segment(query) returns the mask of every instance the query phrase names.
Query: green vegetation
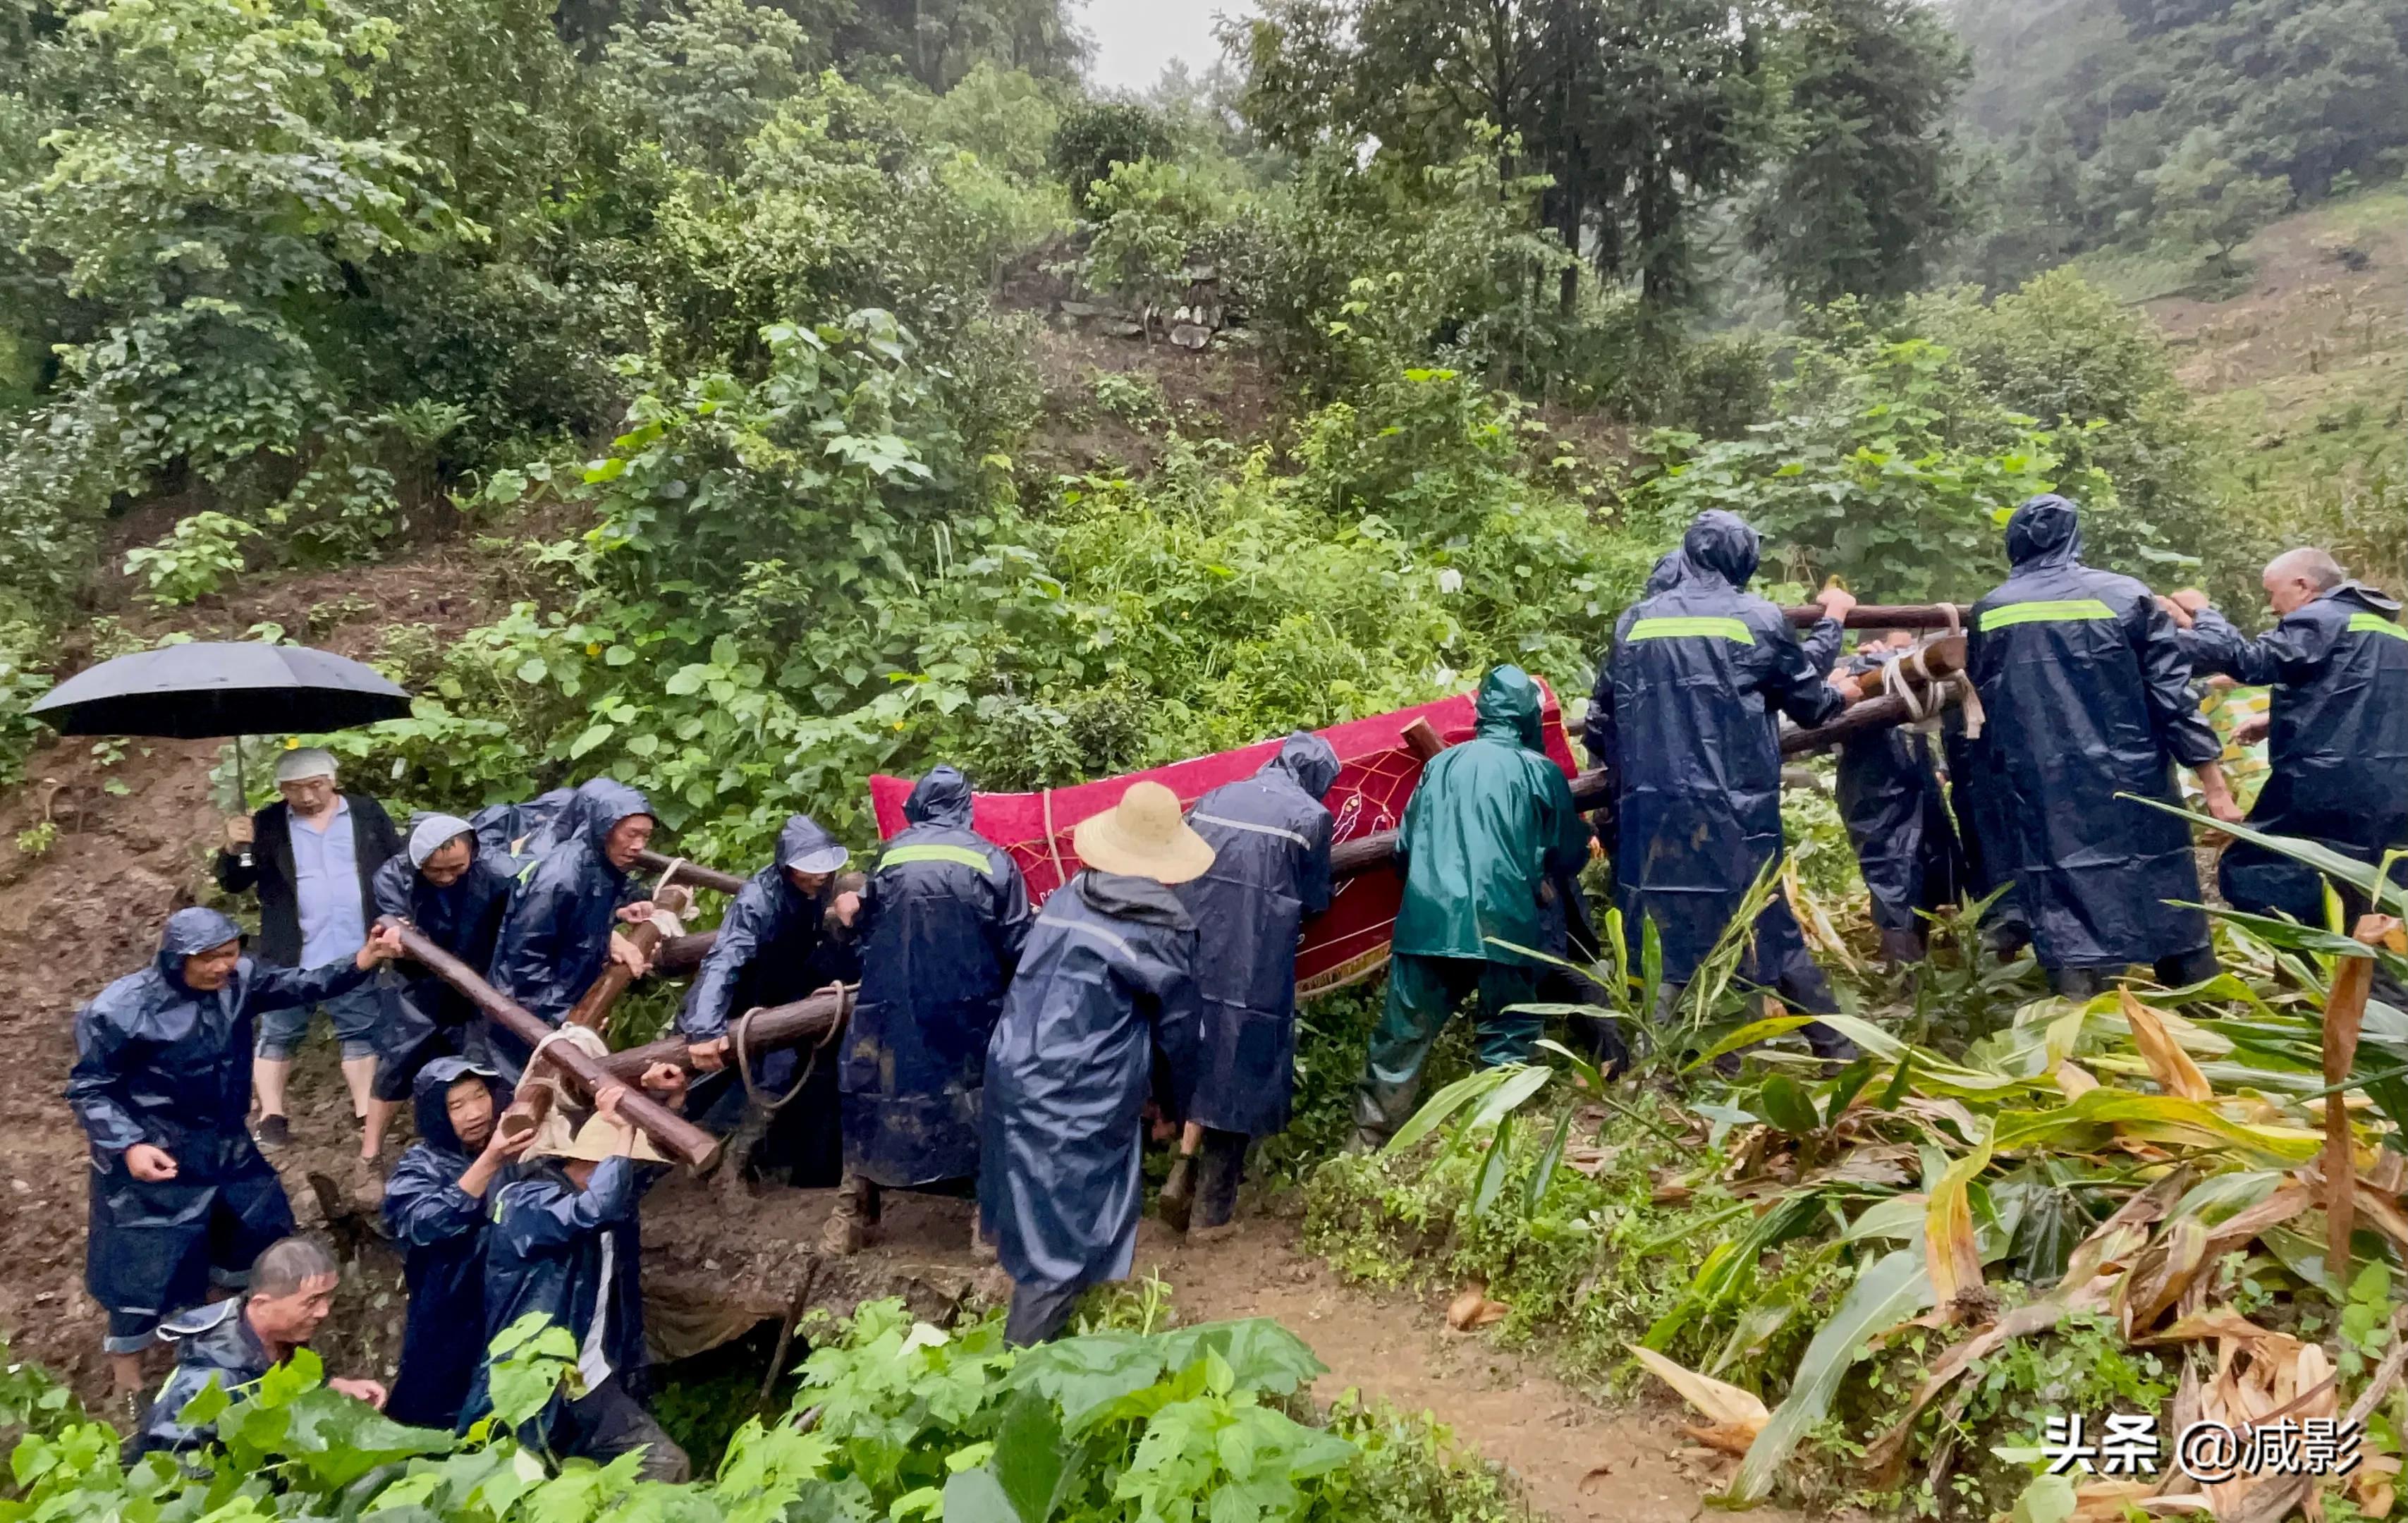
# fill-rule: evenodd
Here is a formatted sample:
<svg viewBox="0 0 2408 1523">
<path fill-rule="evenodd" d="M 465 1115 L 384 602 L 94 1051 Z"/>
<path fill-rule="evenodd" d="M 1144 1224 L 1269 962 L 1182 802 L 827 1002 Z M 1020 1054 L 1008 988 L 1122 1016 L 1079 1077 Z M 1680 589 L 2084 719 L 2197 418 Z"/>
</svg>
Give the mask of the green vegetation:
<svg viewBox="0 0 2408 1523">
<path fill-rule="evenodd" d="M 2043 1418 L 2071 1412 L 2170 1415 L 2184 1367 L 2240 1356 L 2337 1373 L 2344 1395 L 2361 1388 L 2399 1335 L 2387 1292 L 2408 1232 L 2387 1195 L 2359 1207 L 2348 1270 L 2327 1262 L 2326 1188 L 2311 1165 L 2324 1148 L 2323 1009 L 2341 959 L 2374 955 L 2397 977 L 2408 959 L 2315 929 L 2220 911 L 2226 972 L 2171 1009 L 2120 993 L 2081 1004 L 2038 998 L 2028 963 L 1995 975 L 1973 955 L 1972 920 L 1944 927 L 1953 945 L 1914 992 L 1856 985 L 1835 1024 L 1864 1054 L 1837 1073 L 1775 1050 L 1729 1080 L 1713 1076 L 1717 1056 L 1805 1024 L 1806 1016 L 1762 1018 L 1725 991 L 1734 936 L 1700 973 L 1676 1027 L 1641 1046 L 1639 1087 L 1606 1088 L 1595 1068 L 1556 1047 L 1548 1065 L 1474 1071 L 1436 1093 L 1383 1155 L 1334 1158 L 1310 1180 L 1308 1234 L 1344 1271 L 1381 1282 L 1476 1283 L 1507 1307 L 1505 1336 L 1540 1342 L 1570 1377 L 1613 1386 L 1653 1371 L 1718 1424 L 1742 1460 L 1728 1490 L 1742 1503 L 1770 1493 L 1948 1516 L 1991 1516 L 2034 1477 L 2010 1452 L 2037 1446 Z M 2347 1086 L 2372 1100 L 2353 1138 L 2360 1158 L 2389 1159 L 2408 1131 L 2408 1027 L 2374 1006 Z M 1597 970 L 1626 1019 L 1655 1001 L 1643 958 L 1627 955 Z M 2229 1394 L 2211 1387 L 2197 1416 L 2238 1420 Z M 2378 1446 L 2397 1463 L 2388 1418 Z"/>
<path fill-rule="evenodd" d="M 117 654 L 245 606 L 280 577 L 446 550 L 469 627 L 386 629 L 375 656 L 419 695 L 410 719 L 329 738 L 397 807 L 470 807 L 604 771 L 647 790 L 683 855 L 743 866 L 797 808 L 867 846 L 866 774 L 957 761 L 985 788 L 1058 786 L 1438 697 L 1510 658 L 1573 695 L 1653 560 L 1701 507 L 1736 509 L 1768 531 L 1767 584 L 1786 597 L 1835 573 L 1870 597 L 1976 596 L 2001 572 L 1999 522 L 2033 490 L 2081 497 L 2092 557 L 2162 584 L 2199 579 L 2244 618 L 2272 551 L 2314 539 L 2376 581 L 2408 579 L 2396 292 L 2408 91 L 2403 0 L 2067 0 L 1938 9 L 1899 0 L 1267 0 L 1211 75 L 1101 98 L 1078 79 L 1082 42 L 1059 1 L 0 0 L 0 783 L 21 783 L 57 653 Z M 2044 1003 L 2028 971 L 1950 950 L 1925 975 L 1848 981 L 1864 1063 L 1833 1076 L 1776 1055 L 1733 1081 L 1710 1059 L 1753 1036 L 1724 952 L 1620 1089 L 1573 1061 L 1465 1080 L 1396 1155 L 1339 1157 L 1376 984 L 1306 1009 L 1297 1123 L 1265 1161 L 1305 1190 L 1314 1241 L 1363 1275 L 1484 1285 L 1585 1385 L 1628 1387 L 1634 1343 L 1746 1430 L 1739 1485 L 1967 1516 L 2011 1502 L 2040 1416 L 2063 1407 L 2164 1411 L 2207 1346 L 2171 1319 L 2222 1311 L 2231 1358 L 2329 1358 L 2354 1391 L 2391 1337 L 2376 1312 L 2401 1246 L 2380 1217 L 2348 1282 L 2323 1271 L 2302 1141 L 2321 1114 L 2314 1021 L 2338 947 L 2262 926 L 2227 927 L 2230 973 L 2189 1014 Z M 227 1417 L 239 1440 L 213 1482 L 113 1467 L 103 1437 L 28 1374 L 0 1378 L 0 1419 L 31 1429 L 0 1521 L 265 1508 L 315 1517 L 395 1508 L 552 1523 L 621 1508 L 805 1516 L 1501 1518 L 1510 1499 L 1416 1424 L 1300 1399 L 1311 1358 L 1275 1329 L 1114 1330 L 1015 1358 L 987 1324 L 924 1331 L 882 1307 L 823 1337 L 791 1422 L 710 1431 L 718 1476 L 675 1497 L 338 1415 L 302 1372 Z M 1852 862 L 1827 799 L 1790 801 L 1797 896 L 1823 951 L 1861 942 Z M 1643 946 L 1604 971 L 1627 1027 L 1653 1006 Z M 2400 1138 L 2397 1080 L 2367 1084 L 2366 1157 Z M 2169 338 L 2129 302 L 2229 297 Z M 2408 1056 L 2408 1035 L 2377 1022 L 2359 1075 Z M 2261 300 L 2249 272 L 2279 265 L 2300 296 Z M 2027 1517 L 2106 1504 L 2037 1489 Z"/>
<path fill-rule="evenodd" d="M 22 1364 L 0 1370 L 0 1431 L 17 1432 L 9 1482 L 0 1484 L 0 1518 L 14 1520 L 251 1508 L 250 1516 L 335 1519 L 387 1512 L 490 1523 L 637 1518 L 953 1518 L 958 1523 L 1374 1519 L 1388 1523 L 1503 1523 L 1520 1511 L 1498 1475 L 1454 1455 L 1444 1430 L 1348 1398 L 1326 1413 L 1312 1409 L 1302 1389 L 1323 1369 L 1295 1335 L 1263 1320 L 1133 1331 L 1101 1328 L 1035 1351 L 1006 1349 L 999 1316 L 940 1329 L 889 1301 L 868 1304 L 841 1325 L 820 1318 L 791 1408 L 774 1420 L 745 1420 L 709 1476 L 681 1487 L 636 1479 L 633 1455 L 602 1470 L 582 1459 L 555 1464 L 509 1435 L 573 1372 L 574 1343 L 561 1329 L 506 1331 L 494 1386 L 497 1412 L 465 1437 L 400 1426 L 323 1387 L 319 1358 L 305 1348 L 244 1394 L 210 1387 L 187 1410 L 188 1419 L 215 1421 L 219 1443 L 182 1462 L 162 1455 L 122 1468 L 115 1431 L 85 1415 L 64 1388 Z"/>
<path fill-rule="evenodd" d="M 2311 205 L 2399 175 L 2408 145 L 2408 7 L 2394 0 L 2046 0 L 2013 6 L 1960 0 L 1945 11 L 1974 54 L 1977 79 L 1967 98 L 1968 114 L 1985 137 L 1983 231 L 1967 251 L 1971 271 L 1992 285 L 2008 284 L 2084 251 L 2163 245 L 2186 284 L 2207 273 L 2229 273 L 2229 254 L 2251 231 L 2294 206 Z"/>
</svg>

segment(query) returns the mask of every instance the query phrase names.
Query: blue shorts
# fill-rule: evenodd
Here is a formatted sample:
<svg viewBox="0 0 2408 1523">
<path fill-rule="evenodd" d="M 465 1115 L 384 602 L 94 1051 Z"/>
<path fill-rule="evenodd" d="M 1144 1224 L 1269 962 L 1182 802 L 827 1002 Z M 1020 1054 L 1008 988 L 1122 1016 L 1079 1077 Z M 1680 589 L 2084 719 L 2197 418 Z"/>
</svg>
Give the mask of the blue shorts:
<svg viewBox="0 0 2408 1523">
<path fill-rule="evenodd" d="M 344 1060 L 378 1055 L 378 1034 L 385 1020 L 384 994 L 372 983 L 312 1007 L 298 1007 L 262 1013 L 258 1019 L 255 1053 L 258 1057 L 289 1061 L 307 1036 L 314 1010 L 323 1010 L 332 1024 Z"/>
</svg>

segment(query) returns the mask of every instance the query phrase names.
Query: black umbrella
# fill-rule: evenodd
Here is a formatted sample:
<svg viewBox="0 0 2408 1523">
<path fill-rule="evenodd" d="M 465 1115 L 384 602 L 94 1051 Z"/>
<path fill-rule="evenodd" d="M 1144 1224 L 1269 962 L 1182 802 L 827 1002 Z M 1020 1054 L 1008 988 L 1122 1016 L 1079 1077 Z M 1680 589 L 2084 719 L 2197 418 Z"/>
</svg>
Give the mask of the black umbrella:
<svg viewBox="0 0 2408 1523">
<path fill-rule="evenodd" d="M 128 654 L 86 670 L 60 684 L 31 708 L 31 713 L 63 735 L 113 735 L 197 739 L 328 731 L 408 715 L 408 693 L 361 663 L 310 648 L 246 642 L 193 642 Z"/>
<path fill-rule="evenodd" d="M 235 738 L 236 746 L 237 798 L 243 795 L 241 736 L 323 732 L 408 715 L 408 693 L 361 663 L 314 649 L 248 642 L 192 642 L 128 654 L 79 673 L 46 695 L 29 712 L 63 735 L 111 735 L 191 739 Z"/>
</svg>

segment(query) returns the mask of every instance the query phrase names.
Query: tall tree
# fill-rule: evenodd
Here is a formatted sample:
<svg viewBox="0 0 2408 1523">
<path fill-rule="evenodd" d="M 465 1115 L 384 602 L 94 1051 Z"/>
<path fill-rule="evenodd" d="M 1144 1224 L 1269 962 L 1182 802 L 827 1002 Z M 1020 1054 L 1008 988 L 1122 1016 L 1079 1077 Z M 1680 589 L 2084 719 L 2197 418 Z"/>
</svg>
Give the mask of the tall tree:
<svg viewBox="0 0 2408 1523">
<path fill-rule="evenodd" d="M 1957 93 L 1971 74 L 1967 51 L 1933 12 L 1914 0 L 1814 0 L 1785 31 L 1782 51 L 1789 81 L 1791 148 L 1749 211 L 1748 245 L 1770 259 L 1794 306 L 1819 305 L 1847 295 L 1892 298 L 1924 286 L 1935 250 L 1959 224 L 1962 216 L 1950 118 Z"/>
<path fill-rule="evenodd" d="M 1541 213 L 1569 247 L 1584 251 L 1602 277 L 1638 281 L 1652 309 L 1679 307 L 1694 295 L 1691 223 L 1697 210 L 1724 195 L 1758 165 L 1770 137 L 1759 0 L 1269 0 L 1235 39 L 1249 66 L 1242 108 L 1253 129 L 1278 146 L 1301 151 L 1330 140 L 1376 141 L 1383 151 L 1428 165 L 1452 161 L 1474 142 L 1482 122 L 1504 131 L 1499 168 L 1508 178 L 1540 172 L 1553 180 Z"/>
</svg>

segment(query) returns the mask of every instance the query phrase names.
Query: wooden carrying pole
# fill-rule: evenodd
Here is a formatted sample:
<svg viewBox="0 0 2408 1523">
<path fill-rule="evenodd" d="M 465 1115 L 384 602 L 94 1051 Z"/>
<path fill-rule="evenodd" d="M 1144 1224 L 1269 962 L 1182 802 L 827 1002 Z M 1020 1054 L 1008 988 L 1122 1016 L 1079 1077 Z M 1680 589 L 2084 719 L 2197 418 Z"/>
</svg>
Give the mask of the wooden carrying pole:
<svg viewBox="0 0 2408 1523">
<path fill-rule="evenodd" d="M 557 1042 L 545 1049 L 545 1061 L 557 1069 L 589 1101 L 600 1089 L 613 1084 L 630 1084 L 618 1113 L 668 1154 L 696 1168 L 705 1167 L 716 1155 L 720 1142 L 710 1133 L 656 1102 L 609 1068 L 578 1048 Z M 533 1048 L 553 1032 L 551 1027 L 495 989 L 461 960 L 440 947 L 415 927 L 389 915 L 379 923 L 397 929 L 404 952 L 466 999 L 493 1022 Z"/>
<path fill-rule="evenodd" d="M 827 990 L 792 1003 L 757 1009 L 741 1025 L 748 1053 L 754 1054 L 805 1045 L 820 1045 L 831 1040 L 849 1010 L 853 990 L 850 987 L 841 995 Z M 648 1044 L 611 1055 L 602 1065 L 613 1075 L 629 1082 L 654 1063 L 669 1063 L 690 1069 L 685 1039 L 673 1034 Z M 732 1050 L 727 1060 L 732 1066 L 736 1060 Z"/>
<path fill-rule="evenodd" d="M 746 879 L 648 850 L 637 854 L 636 866 L 650 873 L 663 873 L 675 865 L 679 880 L 731 896 L 745 886 Z"/>
<path fill-rule="evenodd" d="M 1859 701 L 1822 726 L 1786 731 L 1781 741 L 1784 756 L 1809 754 L 1856 734 L 1895 726 L 1914 717 L 1907 699 L 1901 695 L 1885 694 Z M 1330 859 L 1333 878 L 1340 880 L 1393 867 L 1395 833 L 1383 832 L 1336 844 Z M 698 966 L 713 941 L 709 932 L 666 940 L 652 961 L 655 971 L 666 974 L 684 973 Z M 1966 642 L 1961 635 L 1932 640 L 1922 648 L 1923 673 L 1933 680 L 1951 678 L 1965 668 Z M 1861 608 L 1857 611 L 1898 623 L 1867 625 L 1867 628 L 1945 626 L 1948 604 L 1903 608 Z M 1432 726 L 1421 719 L 1399 732 L 1402 742 L 1425 765 L 1444 747 Z M 1586 811 L 1606 804 L 1609 783 L 1603 772 L 1590 771 L 1571 780 L 1575 806 Z M 1943 709 L 1957 701 L 1953 686 L 1942 686 L 1930 699 Z M 1879 693 L 1885 671 L 1878 668 L 1863 681 L 1868 693 Z M 681 874 L 710 886 L 710 881 L 689 866 Z M 1795 623 L 1802 611 L 1820 617 L 1819 605 L 1805 611 L 1785 610 Z"/>
<path fill-rule="evenodd" d="M 1963 605 L 1942 604 L 1893 606 L 1859 604 L 1842 620 L 1844 628 L 1862 630 L 1915 630 L 1964 628 L 1967 610 Z M 1791 624 L 1802 626 L 1813 625 L 1826 616 L 1819 603 L 1783 608 L 1782 612 Z"/>
</svg>

